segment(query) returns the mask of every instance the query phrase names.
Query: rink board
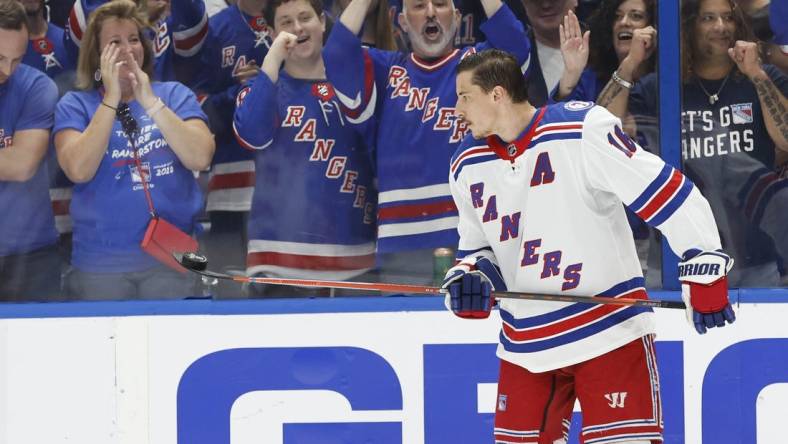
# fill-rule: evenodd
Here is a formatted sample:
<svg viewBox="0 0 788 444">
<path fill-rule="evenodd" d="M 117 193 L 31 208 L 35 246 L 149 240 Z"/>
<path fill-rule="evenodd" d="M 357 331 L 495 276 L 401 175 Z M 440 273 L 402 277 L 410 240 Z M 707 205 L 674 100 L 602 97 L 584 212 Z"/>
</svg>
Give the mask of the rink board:
<svg viewBox="0 0 788 444">
<path fill-rule="evenodd" d="M 490 443 L 498 364 L 494 354 L 499 325 L 497 311 L 488 321 L 465 321 L 443 311 L 439 297 L 284 301 L 60 304 L 2 307 L 0 323 L 0 443 L 65 443 L 358 444 Z M 784 443 L 784 424 L 788 390 L 788 291 L 768 292 L 778 303 L 740 303 L 737 325 L 700 336 L 693 333 L 680 310 L 658 310 L 658 349 L 666 427 L 666 443 Z"/>
</svg>

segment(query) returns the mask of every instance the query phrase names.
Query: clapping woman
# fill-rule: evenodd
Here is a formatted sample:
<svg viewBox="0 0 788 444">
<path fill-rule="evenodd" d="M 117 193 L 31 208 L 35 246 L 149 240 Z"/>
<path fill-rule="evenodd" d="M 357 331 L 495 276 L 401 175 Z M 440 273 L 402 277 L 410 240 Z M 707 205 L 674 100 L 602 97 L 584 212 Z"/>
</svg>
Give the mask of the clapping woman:
<svg viewBox="0 0 788 444">
<path fill-rule="evenodd" d="M 65 276 L 64 289 L 72 298 L 95 299 L 119 299 L 184 297 L 196 294 L 195 278 L 165 266 L 141 249 L 140 244 L 151 218 L 146 184 L 156 213 L 186 233 L 193 234 L 196 228 L 195 219 L 203 204 L 203 197 L 192 172 L 206 168 L 210 163 L 215 145 L 204 115 L 193 93 L 179 82 L 151 82 L 153 53 L 143 31 L 147 22 L 134 3 L 128 0 L 114 0 L 99 7 L 91 14 L 79 55 L 77 85 L 80 90 L 66 94 L 57 105 L 53 132 L 58 160 L 64 172 L 75 184 L 71 205 L 71 214 L 74 222 L 72 268 Z M 127 134 L 117 116 L 123 110 L 129 114 L 139 129 L 133 134 Z"/>
</svg>

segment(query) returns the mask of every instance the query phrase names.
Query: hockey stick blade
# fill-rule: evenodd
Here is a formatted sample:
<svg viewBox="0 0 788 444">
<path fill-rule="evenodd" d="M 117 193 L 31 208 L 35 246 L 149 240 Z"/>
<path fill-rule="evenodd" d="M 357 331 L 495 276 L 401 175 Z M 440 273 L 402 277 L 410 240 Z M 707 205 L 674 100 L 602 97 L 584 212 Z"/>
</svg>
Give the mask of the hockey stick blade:
<svg viewBox="0 0 788 444">
<path fill-rule="evenodd" d="M 258 277 L 239 276 L 215 272 L 207 269 L 207 258 L 195 253 L 175 253 L 174 258 L 188 270 L 206 277 L 225 280 L 230 280 L 240 283 L 256 283 L 273 285 L 344 289 L 393 293 L 443 295 L 444 294 L 439 287 L 423 286 L 407 284 L 359 282 Z M 512 299 L 601 304 L 628 306 L 640 306 L 656 308 L 685 309 L 686 305 L 680 301 L 658 300 L 650 299 L 614 298 L 609 297 L 570 295 L 559 295 L 506 291 L 495 291 L 490 295 L 497 299 Z"/>
</svg>

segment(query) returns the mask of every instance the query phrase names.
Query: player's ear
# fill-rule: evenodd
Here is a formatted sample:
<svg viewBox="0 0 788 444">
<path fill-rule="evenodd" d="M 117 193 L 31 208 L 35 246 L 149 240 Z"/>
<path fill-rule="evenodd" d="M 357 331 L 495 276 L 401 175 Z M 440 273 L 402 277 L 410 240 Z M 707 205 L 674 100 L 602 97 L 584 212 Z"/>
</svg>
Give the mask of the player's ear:
<svg viewBox="0 0 788 444">
<path fill-rule="evenodd" d="M 501 86 L 497 85 L 492 89 L 492 97 L 495 102 L 500 102 L 505 95 L 504 90 Z"/>
<path fill-rule="evenodd" d="M 319 16 L 319 17 L 321 24 L 321 28 L 324 35 L 326 31 L 326 17 L 325 12 L 321 12 Z"/>
</svg>

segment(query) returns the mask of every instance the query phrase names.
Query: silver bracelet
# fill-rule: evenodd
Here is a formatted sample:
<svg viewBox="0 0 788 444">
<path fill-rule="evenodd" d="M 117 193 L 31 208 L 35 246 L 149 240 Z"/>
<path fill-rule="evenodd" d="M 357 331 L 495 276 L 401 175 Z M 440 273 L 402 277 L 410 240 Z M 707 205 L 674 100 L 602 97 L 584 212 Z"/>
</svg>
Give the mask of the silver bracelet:
<svg viewBox="0 0 788 444">
<path fill-rule="evenodd" d="M 156 103 L 150 107 L 146 109 L 145 110 L 146 114 L 148 114 L 148 116 L 152 118 L 154 114 L 155 114 L 159 111 L 165 107 L 165 105 L 161 99 L 157 97 Z"/>
<path fill-rule="evenodd" d="M 612 80 L 621 86 L 626 89 L 631 90 L 633 86 L 633 83 L 626 80 L 625 80 L 619 76 L 617 71 L 614 71 L 612 75 Z"/>
</svg>

